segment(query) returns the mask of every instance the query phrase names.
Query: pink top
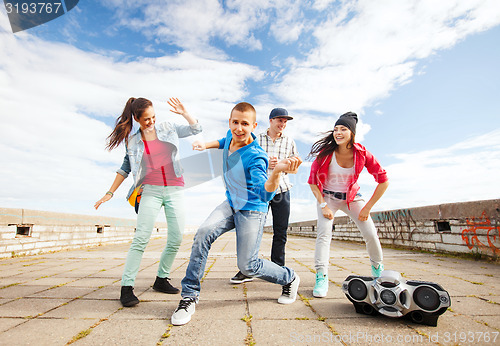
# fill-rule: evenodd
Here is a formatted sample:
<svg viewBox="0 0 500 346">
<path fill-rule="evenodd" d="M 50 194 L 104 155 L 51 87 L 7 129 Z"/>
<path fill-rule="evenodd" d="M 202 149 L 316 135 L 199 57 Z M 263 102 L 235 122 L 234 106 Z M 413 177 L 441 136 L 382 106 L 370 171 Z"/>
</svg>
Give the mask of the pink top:
<svg viewBox="0 0 500 346">
<path fill-rule="evenodd" d="M 358 143 L 354 143 L 354 168 L 355 170 L 353 179 L 350 183 L 347 190 L 347 196 L 346 201 L 349 209 L 349 203 L 353 201 L 359 189 L 357 182 L 359 175 L 365 166 L 368 171 L 375 179 L 376 183 L 382 183 L 388 181 L 387 174 L 375 157 L 362 145 Z M 310 174 L 308 181 L 308 184 L 317 185 L 323 195 L 323 188 L 329 172 L 328 171 L 332 159 L 332 155 L 329 155 L 320 159 L 316 158 L 312 164 Z"/>
<path fill-rule="evenodd" d="M 184 186 L 184 182 L 183 177 L 176 177 L 171 159 L 172 153 L 173 145 L 159 140 L 158 138 L 152 141 L 144 141 L 145 149 L 145 154 L 143 160 L 145 160 L 146 170 L 146 175 L 142 184 L 146 184 L 160 186 Z"/>
</svg>

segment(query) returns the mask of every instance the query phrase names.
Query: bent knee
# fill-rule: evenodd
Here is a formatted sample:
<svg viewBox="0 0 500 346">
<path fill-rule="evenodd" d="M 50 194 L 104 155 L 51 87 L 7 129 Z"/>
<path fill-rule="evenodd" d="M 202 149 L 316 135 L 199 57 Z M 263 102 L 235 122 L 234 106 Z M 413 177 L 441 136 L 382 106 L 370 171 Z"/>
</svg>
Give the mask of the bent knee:
<svg viewBox="0 0 500 346">
<path fill-rule="evenodd" d="M 241 272 L 246 276 L 252 277 L 257 275 L 259 270 L 259 262 L 258 260 L 254 260 L 252 261 L 239 261 L 238 263 L 238 267 Z"/>
<path fill-rule="evenodd" d="M 250 277 L 252 277 L 256 276 L 257 273 L 256 272 L 254 269 L 247 267 L 240 267 L 239 269 L 243 275 Z"/>
</svg>

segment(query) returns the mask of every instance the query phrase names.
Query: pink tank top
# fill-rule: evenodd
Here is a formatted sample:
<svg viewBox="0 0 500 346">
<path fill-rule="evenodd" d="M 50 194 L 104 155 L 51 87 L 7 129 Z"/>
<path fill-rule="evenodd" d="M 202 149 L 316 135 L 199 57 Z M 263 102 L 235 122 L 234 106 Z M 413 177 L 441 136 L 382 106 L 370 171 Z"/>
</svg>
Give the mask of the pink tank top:
<svg viewBox="0 0 500 346">
<path fill-rule="evenodd" d="M 184 182 L 183 177 L 176 177 L 172 162 L 172 150 L 173 146 L 170 144 L 156 139 L 152 141 L 144 141 L 145 149 L 145 154 L 143 158 L 146 166 L 146 175 L 142 184 L 146 184 L 160 186 L 184 186 Z"/>
</svg>

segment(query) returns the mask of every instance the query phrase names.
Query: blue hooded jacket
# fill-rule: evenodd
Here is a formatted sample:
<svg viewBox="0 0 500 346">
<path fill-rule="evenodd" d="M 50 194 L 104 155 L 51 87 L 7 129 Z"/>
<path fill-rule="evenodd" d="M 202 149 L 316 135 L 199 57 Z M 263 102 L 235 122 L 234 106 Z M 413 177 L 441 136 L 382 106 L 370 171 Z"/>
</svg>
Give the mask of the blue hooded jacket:
<svg viewBox="0 0 500 346">
<path fill-rule="evenodd" d="M 232 138 L 232 134 L 229 129 L 225 138 L 218 140 L 219 144 L 219 149 L 223 149 L 223 178 L 226 189 L 226 196 L 232 208 L 236 210 L 247 210 L 267 213 L 268 209 L 268 202 L 275 196 L 275 191 L 269 192 L 265 190 L 265 184 L 267 180 L 268 156 L 256 140 L 256 136 L 252 133 L 253 142 L 241 148 L 229 155 L 229 148 Z"/>
</svg>

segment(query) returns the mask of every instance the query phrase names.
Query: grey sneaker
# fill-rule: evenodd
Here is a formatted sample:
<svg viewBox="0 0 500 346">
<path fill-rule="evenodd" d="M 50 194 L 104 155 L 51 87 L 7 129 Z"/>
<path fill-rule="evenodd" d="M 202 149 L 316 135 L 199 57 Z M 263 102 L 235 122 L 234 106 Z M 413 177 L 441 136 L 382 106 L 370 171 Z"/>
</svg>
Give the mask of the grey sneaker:
<svg viewBox="0 0 500 346">
<path fill-rule="evenodd" d="M 230 282 L 234 284 L 241 284 L 241 283 L 253 281 L 254 279 L 255 278 L 244 275 L 240 270 L 235 276 L 230 279 Z"/>
<path fill-rule="evenodd" d="M 296 300 L 298 288 L 300 283 L 300 278 L 297 273 L 296 271 L 294 280 L 290 283 L 286 285 L 282 286 L 282 295 L 278 298 L 278 303 L 283 304 L 290 304 L 294 302 Z"/>
<path fill-rule="evenodd" d="M 172 315 L 171 318 L 171 323 L 174 325 L 183 325 L 187 323 L 191 320 L 191 316 L 195 313 L 195 304 L 197 303 L 198 299 L 194 297 L 186 297 L 180 300 L 178 307 Z"/>
</svg>

